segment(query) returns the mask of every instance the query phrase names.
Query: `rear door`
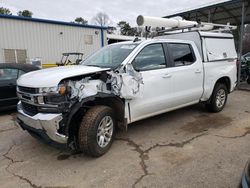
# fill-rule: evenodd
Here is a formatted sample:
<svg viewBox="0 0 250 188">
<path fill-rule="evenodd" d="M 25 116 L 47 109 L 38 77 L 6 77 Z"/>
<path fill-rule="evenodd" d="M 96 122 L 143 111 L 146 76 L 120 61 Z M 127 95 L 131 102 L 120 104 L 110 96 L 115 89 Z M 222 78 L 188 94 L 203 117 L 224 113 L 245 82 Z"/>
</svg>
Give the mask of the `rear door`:
<svg viewBox="0 0 250 188">
<path fill-rule="evenodd" d="M 18 69 L 10 68 L 1 68 L 0 71 L 0 107 L 15 105 L 17 101 L 16 90 L 16 82 L 18 75 Z"/>
<path fill-rule="evenodd" d="M 167 48 L 170 56 L 172 67 L 168 71 L 172 77 L 173 85 L 173 91 L 172 89 L 173 94 L 172 103 L 173 107 L 185 106 L 186 105 L 198 102 L 202 96 L 203 90 L 203 66 L 201 58 L 197 49 L 194 45 L 187 43 L 167 43 Z"/>
</svg>

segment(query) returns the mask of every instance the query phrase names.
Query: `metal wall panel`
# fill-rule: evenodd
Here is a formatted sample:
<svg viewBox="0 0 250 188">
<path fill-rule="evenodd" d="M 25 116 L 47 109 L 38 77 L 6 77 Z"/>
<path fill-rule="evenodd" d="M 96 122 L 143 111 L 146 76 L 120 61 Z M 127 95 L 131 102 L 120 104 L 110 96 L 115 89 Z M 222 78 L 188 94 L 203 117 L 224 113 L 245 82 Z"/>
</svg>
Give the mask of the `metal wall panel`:
<svg viewBox="0 0 250 188">
<path fill-rule="evenodd" d="M 59 61 L 62 53 L 67 52 L 80 52 L 84 53 L 84 58 L 93 53 L 102 47 L 102 38 L 100 29 L 85 28 L 81 27 L 68 26 L 45 23 L 32 22 L 30 21 L 16 20 L 0 18 L 0 62 L 4 62 L 4 49 L 18 49 L 27 51 L 27 57 L 31 59 L 37 58 L 37 57 L 42 59 L 42 63 L 54 63 Z M 93 36 L 93 43 L 89 44 L 84 41 L 85 36 L 89 36 Z M 106 46 L 106 32 L 104 29 L 104 43 Z"/>
</svg>

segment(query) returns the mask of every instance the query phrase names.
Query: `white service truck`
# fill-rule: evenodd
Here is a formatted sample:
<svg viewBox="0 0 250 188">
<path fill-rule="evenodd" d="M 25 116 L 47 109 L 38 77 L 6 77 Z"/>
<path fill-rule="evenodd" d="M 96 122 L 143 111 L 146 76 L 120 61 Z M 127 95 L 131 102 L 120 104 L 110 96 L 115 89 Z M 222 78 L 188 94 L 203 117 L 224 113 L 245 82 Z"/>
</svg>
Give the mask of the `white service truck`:
<svg viewBox="0 0 250 188">
<path fill-rule="evenodd" d="M 17 92 L 19 97 L 17 123 L 32 135 L 52 144 L 63 144 L 94 157 L 99 157 L 108 151 L 114 139 L 115 130 L 119 128 L 126 130 L 128 124 L 163 113 L 202 102 L 211 112 L 220 112 L 226 105 L 228 94 L 233 91 L 236 85 L 236 66 L 237 56 L 234 43 L 233 35 L 228 33 L 212 32 L 191 31 L 164 35 L 159 38 L 141 41 L 116 43 L 103 48 L 88 58 L 79 65 L 51 68 L 28 73 L 20 77 L 17 82 Z"/>
</svg>

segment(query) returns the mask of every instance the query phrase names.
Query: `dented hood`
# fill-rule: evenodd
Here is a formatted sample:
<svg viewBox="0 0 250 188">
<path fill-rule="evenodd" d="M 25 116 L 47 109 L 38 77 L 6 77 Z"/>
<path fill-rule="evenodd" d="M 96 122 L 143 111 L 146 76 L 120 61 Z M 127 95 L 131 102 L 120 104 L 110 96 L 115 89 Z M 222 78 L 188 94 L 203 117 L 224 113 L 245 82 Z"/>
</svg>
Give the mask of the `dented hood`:
<svg viewBox="0 0 250 188">
<path fill-rule="evenodd" d="M 88 66 L 76 65 L 74 66 L 64 66 L 51 68 L 35 71 L 22 75 L 17 81 L 17 85 L 27 87 L 39 88 L 44 87 L 54 87 L 58 85 L 60 81 L 66 78 L 82 75 L 90 74 L 92 73 L 110 70 L 109 68 L 103 68 Z"/>
</svg>

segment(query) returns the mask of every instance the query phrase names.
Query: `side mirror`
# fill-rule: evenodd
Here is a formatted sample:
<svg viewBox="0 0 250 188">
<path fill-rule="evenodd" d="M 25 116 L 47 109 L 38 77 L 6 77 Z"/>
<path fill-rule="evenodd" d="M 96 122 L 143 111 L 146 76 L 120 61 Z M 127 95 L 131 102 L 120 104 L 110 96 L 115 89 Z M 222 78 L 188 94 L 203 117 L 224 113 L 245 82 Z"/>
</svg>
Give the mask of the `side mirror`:
<svg viewBox="0 0 250 188">
<path fill-rule="evenodd" d="M 126 67 L 126 71 L 127 73 L 134 72 L 135 71 L 140 72 L 140 70 L 136 68 L 136 66 L 134 64 L 135 61 L 134 60 L 131 64 L 127 64 Z"/>
</svg>

